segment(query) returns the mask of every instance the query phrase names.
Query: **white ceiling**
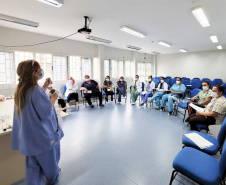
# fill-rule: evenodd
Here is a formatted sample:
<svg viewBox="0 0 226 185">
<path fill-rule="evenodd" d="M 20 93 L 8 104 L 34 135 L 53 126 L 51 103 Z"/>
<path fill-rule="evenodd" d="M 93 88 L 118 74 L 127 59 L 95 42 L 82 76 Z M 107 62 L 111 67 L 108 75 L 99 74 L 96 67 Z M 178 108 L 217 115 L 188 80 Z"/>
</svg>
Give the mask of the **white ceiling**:
<svg viewBox="0 0 226 185">
<path fill-rule="evenodd" d="M 142 48 L 141 52 L 148 53 L 155 51 L 165 54 L 172 53 L 178 53 L 180 48 L 182 48 L 193 51 L 216 50 L 216 44 L 212 43 L 208 36 L 215 34 L 218 36 L 219 42 L 225 49 L 226 45 L 226 0 L 113 0 L 65 0 L 64 4 L 61 8 L 57 8 L 47 5 L 36 0 L 0 0 L 0 13 L 40 23 L 39 28 L 33 28 L 3 21 L 0 20 L 0 26 L 7 27 L 59 37 L 63 37 L 77 31 L 80 28 L 84 26 L 84 20 L 83 16 L 87 15 L 93 18 L 90 27 L 92 31 L 91 35 L 113 41 L 109 46 L 119 48 L 126 49 L 126 45 L 133 45 Z M 208 17 L 211 26 L 204 28 L 200 25 L 191 12 L 191 7 L 202 6 Z M 119 29 L 121 25 L 126 25 L 141 31 L 148 36 L 142 39 L 123 32 Z M 78 34 L 70 37 L 70 39 L 88 42 L 92 42 L 86 39 L 84 35 Z M 173 45 L 170 49 L 157 44 L 157 40 L 163 40 Z"/>
</svg>

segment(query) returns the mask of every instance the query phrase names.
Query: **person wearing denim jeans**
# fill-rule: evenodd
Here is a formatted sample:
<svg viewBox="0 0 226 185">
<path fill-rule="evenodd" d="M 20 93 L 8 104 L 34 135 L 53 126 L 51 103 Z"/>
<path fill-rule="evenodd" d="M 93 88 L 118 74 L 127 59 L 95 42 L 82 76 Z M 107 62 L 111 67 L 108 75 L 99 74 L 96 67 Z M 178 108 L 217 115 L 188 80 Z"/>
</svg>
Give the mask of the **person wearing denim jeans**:
<svg viewBox="0 0 226 185">
<path fill-rule="evenodd" d="M 124 77 L 122 75 L 117 83 L 116 82 L 117 94 L 119 95 L 118 98 L 118 103 L 122 102 L 121 101 L 121 97 L 122 95 L 125 96 L 126 95 L 127 85 L 126 81 L 124 81 Z"/>
</svg>

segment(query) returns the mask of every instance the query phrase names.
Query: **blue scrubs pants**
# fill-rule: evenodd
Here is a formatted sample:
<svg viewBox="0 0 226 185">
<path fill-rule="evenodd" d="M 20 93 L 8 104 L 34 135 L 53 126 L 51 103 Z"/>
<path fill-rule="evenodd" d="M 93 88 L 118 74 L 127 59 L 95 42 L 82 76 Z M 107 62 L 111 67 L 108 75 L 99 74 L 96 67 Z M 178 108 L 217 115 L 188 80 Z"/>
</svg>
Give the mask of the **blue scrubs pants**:
<svg viewBox="0 0 226 185">
<path fill-rule="evenodd" d="M 152 92 L 147 92 L 144 96 L 141 91 L 140 95 L 143 103 L 146 103 L 148 99 L 148 97 L 152 96 Z"/>
<path fill-rule="evenodd" d="M 126 94 L 125 90 L 123 89 L 125 88 L 117 88 L 117 93 L 119 94 L 118 98 L 118 102 L 121 102 L 121 95 L 125 96 Z"/>
<path fill-rule="evenodd" d="M 155 99 L 156 106 L 159 107 L 160 107 L 160 98 L 162 98 L 162 96 L 166 93 L 164 92 L 159 92 L 155 93 L 151 99 L 150 99 L 152 103 Z"/>
<path fill-rule="evenodd" d="M 27 185 L 45 185 L 45 181 L 44 176 L 49 184 L 55 184 L 58 182 L 59 178 L 59 169 L 58 165 L 60 158 L 60 142 L 58 142 L 53 149 L 43 153 L 36 156 L 26 156 L 26 177 Z"/>
<path fill-rule="evenodd" d="M 161 107 L 165 107 L 166 102 L 168 99 L 168 110 L 169 112 L 173 112 L 173 103 L 174 101 L 172 97 L 171 96 L 177 97 L 178 99 L 179 95 L 177 94 L 173 94 L 175 95 L 169 94 L 165 94 L 162 98 Z"/>
</svg>

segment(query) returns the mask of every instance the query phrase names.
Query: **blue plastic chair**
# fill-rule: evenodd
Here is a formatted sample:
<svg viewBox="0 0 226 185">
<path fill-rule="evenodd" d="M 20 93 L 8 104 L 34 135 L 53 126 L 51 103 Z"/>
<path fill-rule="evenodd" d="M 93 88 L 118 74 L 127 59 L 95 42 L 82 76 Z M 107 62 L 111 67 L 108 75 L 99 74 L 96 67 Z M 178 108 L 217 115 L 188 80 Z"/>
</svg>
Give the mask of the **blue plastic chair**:
<svg viewBox="0 0 226 185">
<path fill-rule="evenodd" d="M 201 88 L 201 81 L 197 80 L 192 80 L 191 83 L 191 87 L 190 87 L 192 90 L 196 88 L 199 88 L 197 89 Z"/>
<path fill-rule="evenodd" d="M 65 84 L 63 87 L 63 91 L 64 99 L 66 102 L 68 98 L 66 97 L 65 96 L 65 95 L 67 88 Z"/>
<path fill-rule="evenodd" d="M 213 87 L 214 85 L 215 87 L 215 85 L 214 81 L 209 81 L 209 82 L 211 86 L 211 90 Z"/>
<path fill-rule="evenodd" d="M 226 83 L 222 85 L 225 87 L 224 95 L 226 95 Z"/>
<path fill-rule="evenodd" d="M 178 103 L 176 114 L 176 116 L 178 112 L 183 115 L 184 117 L 183 118 L 183 122 L 184 122 L 186 114 L 188 109 L 187 108 L 187 102 L 182 102 Z M 201 90 L 202 89 L 196 89 L 198 88 L 194 89 L 191 91 L 191 97 L 193 97 L 197 95 Z M 178 107 L 179 107 L 184 110 L 184 113 L 179 111 L 178 111 Z"/>
<path fill-rule="evenodd" d="M 195 79 L 196 80 L 200 80 L 200 78 L 194 78 L 191 80 Z"/>
<path fill-rule="evenodd" d="M 103 97 L 105 100 L 105 105 L 106 103 L 106 99 L 104 98 L 108 95 L 107 94 L 103 89 L 105 88 L 101 88 L 102 93 Z M 113 99 L 115 99 L 115 96 L 114 98 L 115 94 L 115 87 L 113 87 Z"/>
<path fill-rule="evenodd" d="M 81 94 L 81 96 L 83 99 L 83 104 L 85 104 L 86 109 L 87 107 L 87 103 L 86 105 L 87 102 L 84 96 L 84 91 L 82 90 L 80 90 Z M 91 97 L 89 98 L 94 100 L 94 102 L 96 102 L 98 108 L 98 104 L 97 99 L 98 97 L 95 95 L 91 95 L 93 96 L 89 96 Z"/>
<path fill-rule="evenodd" d="M 183 137 L 182 142 L 184 145 L 185 146 L 194 148 L 206 153 L 210 155 L 215 155 L 219 150 L 221 153 L 222 146 L 223 146 L 226 134 L 226 118 L 225 118 L 222 124 L 218 135 L 217 138 L 215 138 L 212 136 L 201 132 L 195 131 L 190 131 L 187 133 L 196 133 L 203 137 L 204 138 L 214 144 L 213 145 L 213 146 L 203 149 L 199 148 L 195 143 L 185 136 Z"/>
<path fill-rule="evenodd" d="M 215 79 L 213 80 L 215 84 L 216 85 L 222 85 L 223 83 L 222 79 Z"/>
<path fill-rule="evenodd" d="M 173 162 L 173 167 L 174 169 L 172 173 L 170 181 L 170 185 L 172 185 L 172 183 L 178 173 L 180 173 L 198 183 L 198 184 L 205 185 L 225 185 L 224 179 L 225 177 L 226 165 L 226 142 L 225 142 L 223 147 L 223 151 L 219 161 L 215 158 L 203 152 L 196 149 L 190 147 L 186 147 L 184 148 L 178 153 Z"/>
<path fill-rule="evenodd" d="M 168 84 L 170 84 L 170 79 L 165 79 L 165 82 Z"/>
<path fill-rule="evenodd" d="M 202 82 L 205 81 L 212 81 L 208 78 L 204 78 L 203 77 Z"/>
</svg>

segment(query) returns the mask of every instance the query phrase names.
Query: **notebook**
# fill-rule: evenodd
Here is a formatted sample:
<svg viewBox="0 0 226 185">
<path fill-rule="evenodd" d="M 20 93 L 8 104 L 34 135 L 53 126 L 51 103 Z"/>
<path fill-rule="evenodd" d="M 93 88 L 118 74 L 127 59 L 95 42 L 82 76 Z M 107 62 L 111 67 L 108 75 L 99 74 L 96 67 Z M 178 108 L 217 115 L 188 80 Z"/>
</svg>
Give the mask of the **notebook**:
<svg viewBox="0 0 226 185">
<path fill-rule="evenodd" d="M 184 136 L 188 138 L 196 144 L 199 148 L 203 149 L 213 146 L 213 143 L 210 142 L 198 134 L 196 133 L 187 133 L 189 134 L 184 134 Z"/>
</svg>

